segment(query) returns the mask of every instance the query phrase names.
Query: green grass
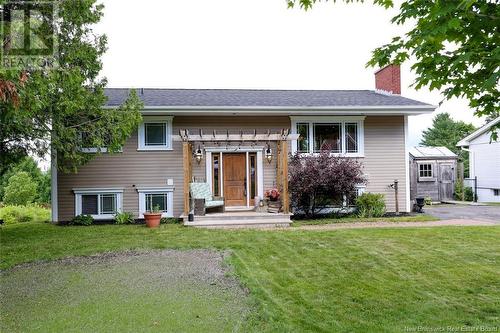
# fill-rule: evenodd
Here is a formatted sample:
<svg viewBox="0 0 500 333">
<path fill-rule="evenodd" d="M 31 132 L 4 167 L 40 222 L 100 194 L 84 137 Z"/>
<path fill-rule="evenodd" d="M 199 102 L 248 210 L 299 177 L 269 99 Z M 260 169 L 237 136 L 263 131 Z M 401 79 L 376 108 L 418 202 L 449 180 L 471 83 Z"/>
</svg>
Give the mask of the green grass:
<svg viewBox="0 0 500 333">
<path fill-rule="evenodd" d="M 209 230 L 185 228 L 177 225 L 164 225 L 154 231 L 141 226 L 121 226 L 59 227 L 47 224 L 17 224 L 3 227 L 0 232 L 2 269 L 26 262 L 92 254 L 107 251 L 172 248 L 179 249 L 202 248 L 227 249 L 233 251 L 229 261 L 239 279 L 249 290 L 256 307 L 241 331 L 294 332 L 402 332 L 406 327 L 495 326 L 500 320 L 500 227 L 453 227 L 366 229 L 327 231 L 303 231 L 292 228 L 284 231 L 228 230 Z"/>
<path fill-rule="evenodd" d="M 484 204 L 492 206 L 500 206 L 500 202 L 484 202 Z"/>
<path fill-rule="evenodd" d="M 292 226 L 310 225 L 314 225 L 333 224 L 337 223 L 378 222 L 391 222 L 395 223 L 400 222 L 421 222 L 436 221 L 440 219 L 430 215 L 424 214 L 420 214 L 418 215 L 407 216 L 393 217 L 384 217 L 362 218 L 351 216 L 335 218 L 324 218 L 304 220 L 295 220 L 292 224 Z"/>
</svg>

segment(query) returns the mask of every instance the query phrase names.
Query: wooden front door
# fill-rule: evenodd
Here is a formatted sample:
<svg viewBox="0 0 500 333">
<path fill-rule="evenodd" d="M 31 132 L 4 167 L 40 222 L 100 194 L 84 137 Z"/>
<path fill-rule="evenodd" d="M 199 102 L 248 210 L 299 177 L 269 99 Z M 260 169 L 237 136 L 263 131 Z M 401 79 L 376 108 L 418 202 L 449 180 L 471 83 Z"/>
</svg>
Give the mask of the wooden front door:
<svg viewBox="0 0 500 333">
<path fill-rule="evenodd" d="M 247 206 L 246 197 L 246 154 L 242 153 L 229 153 L 227 154 L 223 154 L 223 184 L 224 190 L 223 194 L 225 199 L 226 206 Z"/>
</svg>

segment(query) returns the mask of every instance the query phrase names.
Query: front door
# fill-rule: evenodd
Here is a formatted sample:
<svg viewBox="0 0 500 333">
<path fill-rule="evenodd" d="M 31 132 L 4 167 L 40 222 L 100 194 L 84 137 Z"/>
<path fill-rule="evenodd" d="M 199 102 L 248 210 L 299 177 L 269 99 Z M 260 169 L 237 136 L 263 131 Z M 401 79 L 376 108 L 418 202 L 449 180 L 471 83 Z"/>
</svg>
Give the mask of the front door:
<svg viewBox="0 0 500 333">
<path fill-rule="evenodd" d="M 224 192 L 223 190 L 226 206 L 247 206 L 246 197 L 246 153 L 229 153 L 227 154 L 223 154 L 223 180 Z"/>
</svg>

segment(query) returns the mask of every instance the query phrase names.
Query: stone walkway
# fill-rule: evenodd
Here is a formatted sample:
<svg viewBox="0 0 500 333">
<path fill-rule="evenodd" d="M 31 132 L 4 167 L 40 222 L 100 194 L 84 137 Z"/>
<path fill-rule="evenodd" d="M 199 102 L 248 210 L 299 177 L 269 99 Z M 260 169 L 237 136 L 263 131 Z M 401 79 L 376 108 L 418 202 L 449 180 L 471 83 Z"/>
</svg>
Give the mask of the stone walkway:
<svg viewBox="0 0 500 333">
<path fill-rule="evenodd" d="M 492 226 L 497 225 L 496 223 L 482 220 L 451 219 L 452 220 L 446 220 L 423 222 L 368 222 L 346 223 L 337 223 L 318 225 L 305 225 L 298 227 L 289 228 L 289 230 L 329 230 L 344 229 L 367 228 L 383 228 L 425 227 L 454 226 Z"/>
</svg>

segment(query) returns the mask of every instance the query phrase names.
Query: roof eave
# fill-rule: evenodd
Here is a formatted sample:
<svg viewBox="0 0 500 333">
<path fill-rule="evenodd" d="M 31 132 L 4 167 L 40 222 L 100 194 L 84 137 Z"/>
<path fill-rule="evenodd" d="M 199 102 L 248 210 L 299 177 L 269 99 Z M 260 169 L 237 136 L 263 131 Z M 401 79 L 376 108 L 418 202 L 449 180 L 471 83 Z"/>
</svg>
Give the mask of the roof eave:
<svg viewBox="0 0 500 333">
<path fill-rule="evenodd" d="M 142 109 L 142 113 L 157 113 L 161 111 L 167 111 L 171 114 L 188 114 L 207 111 L 211 111 L 220 114 L 258 114 L 263 113 L 268 114 L 273 113 L 287 115 L 306 115 L 314 114 L 318 115 L 336 113 L 348 111 L 351 114 L 391 114 L 395 115 L 400 114 L 405 114 L 414 115 L 432 113 L 438 107 L 431 105 L 410 105 L 398 106 L 390 105 L 388 106 L 307 106 L 303 107 L 271 106 L 146 106 Z M 103 108 L 110 109 L 116 108 L 119 106 L 106 106 Z"/>
</svg>

